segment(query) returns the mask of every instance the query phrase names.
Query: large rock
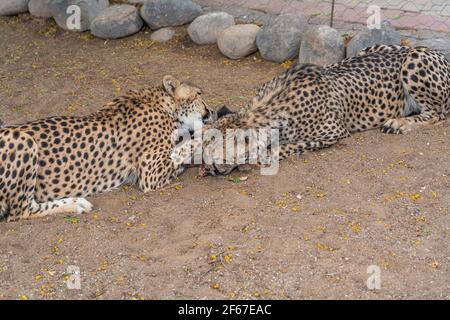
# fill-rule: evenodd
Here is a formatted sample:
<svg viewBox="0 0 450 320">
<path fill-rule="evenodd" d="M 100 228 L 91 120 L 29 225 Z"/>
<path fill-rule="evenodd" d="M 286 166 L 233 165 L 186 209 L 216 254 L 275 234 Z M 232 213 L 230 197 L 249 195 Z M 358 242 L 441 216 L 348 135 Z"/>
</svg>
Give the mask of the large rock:
<svg viewBox="0 0 450 320">
<path fill-rule="evenodd" d="M 11 15 L 15 15 L 21 13 L 27 12 L 28 10 L 28 4 L 29 0 L 0 0 L 0 16 Z"/>
<path fill-rule="evenodd" d="M 165 27 L 177 26 L 186 24 L 192 21 L 203 13 L 202 8 L 198 5 L 190 0 L 147 0 L 143 5 L 140 12 L 142 17 L 149 26 L 150 28 L 154 30 Z"/>
<path fill-rule="evenodd" d="M 122 5 L 114 5 L 103 10 L 92 22 L 90 28 L 92 34 L 100 38 L 109 39 L 114 39 L 129 36 L 139 31 L 143 27 L 143 22 L 135 6 L 124 4 Z"/>
<path fill-rule="evenodd" d="M 99 15 L 102 10 L 106 9 L 109 5 L 109 0 L 52 0 L 50 3 L 50 7 L 52 15 L 59 27 L 68 30 L 79 32 L 83 32 L 89 30 L 91 24 L 94 19 Z M 67 9 L 72 5 L 75 5 L 79 7 L 81 12 L 80 21 L 81 22 L 79 28 L 73 28 L 71 24 L 73 20 L 74 14 L 74 10 L 67 13 Z"/>
<path fill-rule="evenodd" d="M 258 32 L 256 40 L 257 46 L 263 58 L 271 61 L 280 62 L 296 57 L 298 54 L 303 33 L 304 33 L 307 27 L 307 21 L 303 16 L 291 14 L 286 14 L 271 18 Z"/>
<path fill-rule="evenodd" d="M 392 45 L 399 45 L 401 42 L 401 36 L 399 32 L 394 28 L 390 22 L 384 21 L 381 25 L 381 29 L 370 29 L 366 28 L 354 36 L 349 43 L 347 49 L 347 57 L 351 57 L 356 55 L 361 50 L 365 48 L 379 44 Z"/>
<path fill-rule="evenodd" d="M 251 54 L 257 51 L 256 40 L 256 35 L 261 28 L 254 24 L 243 24 L 231 26 L 223 31 L 219 34 L 217 43 L 220 50 L 224 55 L 232 59 L 237 59 L 242 58 Z"/>
<path fill-rule="evenodd" d="M 299 59 L 299 63 L 309 63 L 323 65 L 339 62 L 345 58 L 345 45 L 342 37 L 337 30 L 325 25 L 311 27 L 303 36 L 300 48 Z"/>
<path fill-rule="evenodd" d="M 449 62 L 450 62 L 450 39 L 442 39 L 436 38 L 438 39 L 429 39 L 417 41 L 414 45 L 415 46 L 422 46 L 439 51 L 445 55 Z"/>
<path fill-rule="evenodd" d="M 151 34 L 150 38 L 154 41 L 163 43 L 168 41 L 172 39 L 175 34 L 175 30 L 171 28 L 162 28 L 160 29 L 155 31 Z"/>
<path fill-rule="evenodd" d="M 206 44 L 213 44 L 217 42 L 217 38 L 218 34 L 227 28 L 235 24 L 234 17 L 228 13 L 222 12 L 213 12 L 197 17 L 190 25 L 187 30 L 189 35 L 194 42 L 201 45 Z"/>
<path fill-rule="evenodd" d="M 38 17 L 48 18 L 52 17 L 52 13 L 50 7 L 50 3 L 54 0 L 30 0 L 28 4 L 28 8 L 31 15 Z"/>
</svg>

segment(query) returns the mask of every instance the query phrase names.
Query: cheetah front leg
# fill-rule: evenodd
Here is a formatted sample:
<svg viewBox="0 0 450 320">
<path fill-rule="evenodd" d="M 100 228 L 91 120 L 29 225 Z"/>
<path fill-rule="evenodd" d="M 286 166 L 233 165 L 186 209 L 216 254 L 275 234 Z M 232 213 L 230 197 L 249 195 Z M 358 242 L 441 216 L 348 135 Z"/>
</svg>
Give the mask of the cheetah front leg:
<svg viewBox="0 0 450 320">
<path fill-rule="evenodd" d="M 138 171 L 139 187 L 144 192 L 152 191 L 167 186 L 171 181 L 184 172 L 185 168 L 184 164 L 191 158 L 192 142 L 190 141 L 180 146 L 175 147 L 171 154 L 162 153 L 153 157 L 148 157 L 146 158 L 154 159 L 151 163 L 147 163 L 145 160 L 141 161 Z"/>
</svg>

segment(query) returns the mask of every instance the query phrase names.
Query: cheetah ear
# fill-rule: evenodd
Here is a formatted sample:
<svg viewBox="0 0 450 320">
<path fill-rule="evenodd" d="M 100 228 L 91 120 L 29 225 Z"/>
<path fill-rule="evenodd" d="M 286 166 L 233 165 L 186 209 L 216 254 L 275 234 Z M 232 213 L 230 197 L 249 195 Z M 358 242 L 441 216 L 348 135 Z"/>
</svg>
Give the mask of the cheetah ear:
<svg viewBox="0 0 450 320">
<path fill-rule="evenodd" d="M 217 118 L 220 118 L 225 116 L 229 114 L 235 113 L 226 106 L 224 105 L 220 105 L 218 106 L 217 107 Z"/>
<path fill-rule="evenodd" d="M 170 75 L 167 75 L 163 77 L 163 85 L 165 89 L 170 95 L 175 96 L 175 92 L 176 90 L 180 85 L 181 84 L 179 80 L 174 77 Z"/>
</svg>

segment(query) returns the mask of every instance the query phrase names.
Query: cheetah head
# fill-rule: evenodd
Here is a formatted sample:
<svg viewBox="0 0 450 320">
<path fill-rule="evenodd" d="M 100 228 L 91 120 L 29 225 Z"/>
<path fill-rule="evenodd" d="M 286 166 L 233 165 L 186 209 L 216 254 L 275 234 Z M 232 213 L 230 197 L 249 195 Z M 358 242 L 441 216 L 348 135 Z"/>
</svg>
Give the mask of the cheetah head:
<svg viewBox="0 0 450 320">
<path fill-rule="evenodd" d="M 183 83 L 172 76 L 168 75 L 163 78 L 163 84 L 165 91 L 175 100 L 175 116 L 182 125 L 183 128 L 192 132 L 196 128 L 202 128 L 204 122 L 208 121 L 212 113 L 202 97 L 202 91 L 197 87 L 188 83 Z"/>
<path fill-rule="evenodd" d="M 249 156 L 257 146 L 249 144 L 249 138 L 248 134 L 253 131 L 228 130 L 230 123 L 236 122 L 236 113 L 231 111 L 224 106 L 218 106 L 213 111 L 213 123 L 207 123 L 203 129 L 203 157 L 204 162 L 199 168 L 199 176 L 206 176 L 210 175 L 217 176 L 229 175 L 232 171 L 248 161 L 250 156 Z M 230 152 L 226 147 L 234 145 Z M 238 150 L 238 143 L 242 149 Z M 227 158 L 232 160 L 227 162 Z"/>
</svg>

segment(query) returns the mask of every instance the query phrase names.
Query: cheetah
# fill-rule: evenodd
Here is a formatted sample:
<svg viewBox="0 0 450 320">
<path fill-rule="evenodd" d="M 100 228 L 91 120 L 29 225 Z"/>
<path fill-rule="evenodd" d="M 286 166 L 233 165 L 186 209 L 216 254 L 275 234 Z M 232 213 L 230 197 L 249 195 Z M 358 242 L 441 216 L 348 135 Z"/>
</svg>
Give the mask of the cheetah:
<svg viewBox="0 0 450 320">
<path fill-rule="evenodd" d="M 138 91 L 131 91 L 107 104 L 99 111 L 89 115 L 80 117 L 67 117 L 59 116 L 30 122 L 22 125 L 6 126 L 0 129 L 0 212 L 7 221 L 42 217 L 57 213 L 76 213 L 89 212 L 93 206 L 84 197 L 113 189 L 125 183 L 137 182 L 141 191 L 146 192 L 163 187 L 184 170 L 183 160 L 190 155 L 189 146 L 175 148 L 177 141 L 174 132 L 182 129 L 191 130 L 210 115 L 209 108 L 201 96 L 201 90 L 194 85 L 183 83 L 171 76 L 164 76 L 162 86 L 148 87 Z"/>
<path fill-rule="evenodd" d="M 219 130 L 225 135 L 226 130 L 241 129 L 273 128 L 279 130 L 279 148 L 278 159 L 282 159 L 294 154 L 300 154 L 307 150 L 313 150 L 328 147 L 355 132 L 379 128 L 385 133 L 397 134 L 406 133 L 414 129 L 433 124 L 445 119 L 450 110 L 450 64 L 442 54 L 425 47 L 415 47 L 379 45 L 362 50 L 356 57 L 348 58 L 338 63 L 322 66 L 307 64 L 294 66 L 283 74 L 262 85 L 254 98 L 236 113 L 227 115 L 204 127 L 204 130 L 211 129 Z M 200 175 L 226 175 L 236 167 L 237 163 L 224 163 L 223 159 L 215 159 L 212 155 L 213 163 L 205 164 L 200 167 Z M 223 147 L 219 141 L 203 141 L 203 149 L 216 150 Z M 270 156 L 270 142 L 263 142 L 255 153 L 265 149 Z"/>
</svg>

